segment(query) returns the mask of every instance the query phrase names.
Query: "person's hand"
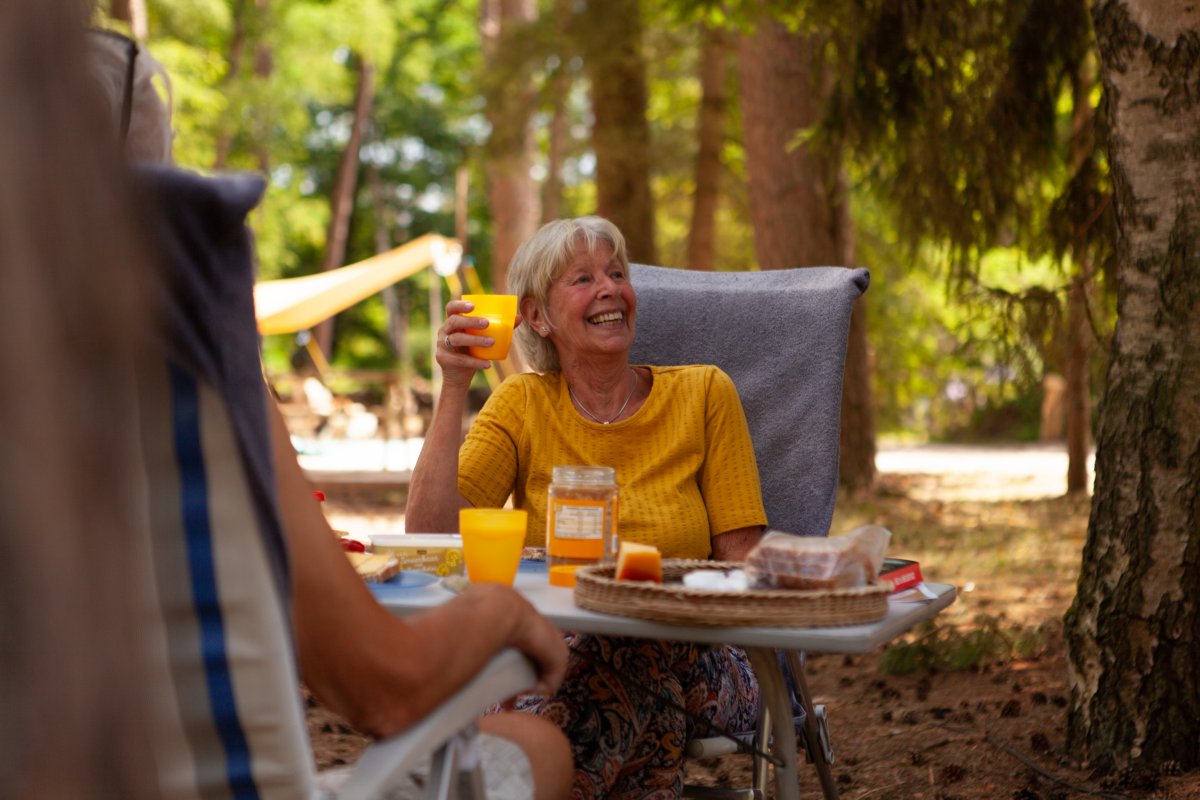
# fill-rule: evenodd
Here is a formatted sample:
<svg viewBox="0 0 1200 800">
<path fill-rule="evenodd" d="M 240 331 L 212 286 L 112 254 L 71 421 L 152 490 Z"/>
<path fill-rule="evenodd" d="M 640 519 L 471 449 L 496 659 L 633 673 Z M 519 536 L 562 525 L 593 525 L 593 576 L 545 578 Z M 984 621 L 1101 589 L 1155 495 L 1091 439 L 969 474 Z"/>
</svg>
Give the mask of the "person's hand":
<svg viewBox="0 0 1200 800">
<path fill-rule="evenodd" d="M 487 318 L 462 316 L 474 309 L 474 304 L 464 300 L 451 300 L 445 307 L 446 319 L 437 332 L 436 360 L 442 370 L 444 385 L 468 387 L 476 371 L 487 369 L 490 365 L 489 361 L 472 356 L 468 350 L 469 346 L 487 347 L 493 343 L 492 337 L 479 335 L 477 331 L 488 326 Z"/>
<path fill-rule="evenodd" d="M 537 694 L 548 696 L 554 693 L 564 680 L 567 666 L 568 651 L 561 632 L 534 609 L 532 605 L 513 589 L 497 584 L 473 584 L 462 596 L 476 599 L 482 608 L 501 609 L 514 627 L 507 645 L 520 650 L 533 661 L 538 675 L 538 682 L 532 691 Z"/>
</svg>

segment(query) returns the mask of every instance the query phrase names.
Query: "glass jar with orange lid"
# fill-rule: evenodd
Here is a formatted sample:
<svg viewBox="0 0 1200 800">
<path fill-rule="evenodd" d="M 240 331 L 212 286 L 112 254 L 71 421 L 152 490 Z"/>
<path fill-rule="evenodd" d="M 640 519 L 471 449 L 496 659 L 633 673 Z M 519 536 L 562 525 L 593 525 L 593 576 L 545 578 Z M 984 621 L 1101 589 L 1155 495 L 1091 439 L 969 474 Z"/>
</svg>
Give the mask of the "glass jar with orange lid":
<svg viewBox="0 0 1200 800">
<path fill-rule="evenodd" d="M 619 493 L 613 468 L 600 466 L 555 466 L 552 473 L 552 481 L 548 491 L 546 543 L 550 582 L 562 586 L 574 586 L 574 570 L 581 566 L 614 559 L 618 545 L 618 515 Z"/>
</svg>

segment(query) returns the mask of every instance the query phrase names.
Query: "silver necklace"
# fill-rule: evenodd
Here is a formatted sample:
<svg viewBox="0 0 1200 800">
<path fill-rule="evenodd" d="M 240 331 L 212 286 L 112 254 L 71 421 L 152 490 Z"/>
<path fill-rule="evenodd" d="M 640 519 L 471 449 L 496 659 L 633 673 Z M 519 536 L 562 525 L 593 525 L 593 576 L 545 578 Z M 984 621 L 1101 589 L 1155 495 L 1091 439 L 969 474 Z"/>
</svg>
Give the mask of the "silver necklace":
<svg viewBox="0 0 1200 800">
<path fill-rule="evenodd" d="M 569 382 L 567 384 L 568 392 L 571 398 L 586 415 L 594 421 L 600 424 L 607 425 L 619 418 L 629 403 L 638 385 L 638 374 L 634 368 L 630 367 L 634 375 L 634 380 L 631 389 L 624 402 L 614 416 L 606 420 L 600 419 L 586 408 L 575 394 Z"/>
</svg>

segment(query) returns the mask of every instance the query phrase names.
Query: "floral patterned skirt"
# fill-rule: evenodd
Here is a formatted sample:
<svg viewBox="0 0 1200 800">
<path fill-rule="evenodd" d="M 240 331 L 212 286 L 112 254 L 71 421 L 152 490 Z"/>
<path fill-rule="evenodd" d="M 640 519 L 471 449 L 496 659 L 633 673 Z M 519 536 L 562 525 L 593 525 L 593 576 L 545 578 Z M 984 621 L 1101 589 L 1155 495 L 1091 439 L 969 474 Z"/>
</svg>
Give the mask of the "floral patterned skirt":
<svg viewBox="0 0 1200 800">
<path fill-rule="evenodd" d="M 576 759 L 572 798 L 678 798 L 682 792 L 685 745 L 689 738 L 715 735 L 699 719 L 731 731 L 752 730 L 757 721 L 760 692 L 746 653 L 738 648 L 631 638 L 567 634 L 567 642 L 571 652 L 566 679 L 556 694 L 550 697 L 526 696 L 519 699 L 516 708 L 551 719 L 565 731 Z"/>
</svg>

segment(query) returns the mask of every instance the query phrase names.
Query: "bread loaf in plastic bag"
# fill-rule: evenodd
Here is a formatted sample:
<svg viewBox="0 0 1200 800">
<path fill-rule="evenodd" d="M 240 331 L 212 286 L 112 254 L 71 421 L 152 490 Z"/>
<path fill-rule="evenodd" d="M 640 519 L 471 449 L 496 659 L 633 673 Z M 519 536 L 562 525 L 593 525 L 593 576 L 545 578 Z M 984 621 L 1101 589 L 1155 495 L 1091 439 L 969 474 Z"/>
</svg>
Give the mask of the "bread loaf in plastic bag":
<svg viewBox="0 0 1200 800">
<path fill-rule="evenodd" d="M 879 525 L 866 525 L 855 529 L 845 536 L 831 537 L 801 536 L 770 530 L 751 551 L 746 558 L 746 569 L 751 585 L 757 588 L 828 589 L 864 586 L 878 574 L 891 537 L 891 532 Z"/>
</svg>

